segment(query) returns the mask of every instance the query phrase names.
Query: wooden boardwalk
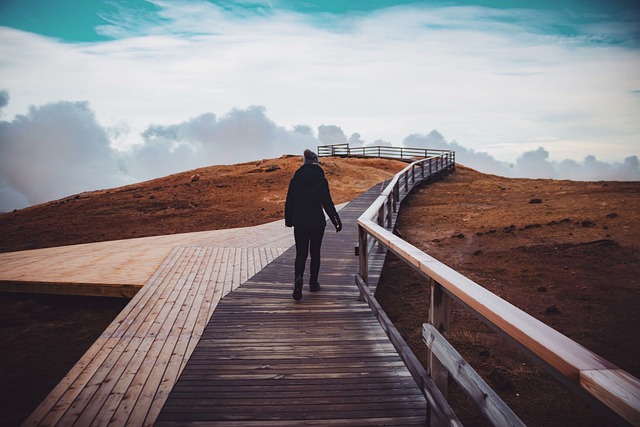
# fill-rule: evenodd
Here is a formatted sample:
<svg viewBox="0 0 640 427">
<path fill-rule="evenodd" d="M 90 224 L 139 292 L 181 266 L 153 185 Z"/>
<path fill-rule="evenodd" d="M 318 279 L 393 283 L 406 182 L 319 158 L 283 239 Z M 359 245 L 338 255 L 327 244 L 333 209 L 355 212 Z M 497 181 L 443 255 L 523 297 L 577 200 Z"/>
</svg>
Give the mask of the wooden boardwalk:
<svg viewBox="0 0 640 427">
<path fill-rule="evenodd" d="M 117 276 L 133 256 L 130 266 L 138 278 L 150 274 L 144 285 L 118 317 L 25 422 L 24 426 L 181 425 L 425 425 L 427 402 L 368 305 L 360 300 L 354 277 L 358 267 L 356 226 L 356 220 L 383 188 L 377 186 L 341 210 L 345 230 L 337 235 L 329 226 L 323 241 L 322 290 L 311 295 L 306 284 L 302 302 L 296 303 L 291 298 L 295 250 L 289 247 L 293 232 L 279 223 L 252 228 L 169 236 L 98 244 L 88 248 L 61 247 L 58 274 L 62 279 L 83 274 L 81 265 L 91 265 L 91 257 L 102 259 L 105 253 L 112 254 L 91 280 L 108 283 L 110 267 Z M 45 272 L 47 264 L 56 265 L 54 248 L 45 252 L 24 251 L 22 255 L 37 255 L 33 264 Z M 146 257 L 157 261 L 163 252 L 167 254 L 151 275 L 145 265 L 144 247 L 155 252 Z M 29 264 L 13 254 L 6 255 L 14 266 Z M 72 259 L 74 253 L 84 259 L 66 267 L 63 259 Z"/>
<path fill-rule="evenodd" d="M 160 426 L 213 425 L 237 426 L 294 425 L 363 425 L 426 425 L 426 400 L 366 303 L 360 302 L 354 276 L 358 268 L 358 258 L 354 253 L 357 237 L 356 219 L 382 190 L 379 185 L 352 202 L 340 212 L 345 229 L 337 235 L 329 224 L 325 233 L 320 281 L 322 288 L 319 293 L 309 293 L 305 283 L 302 301 L 297 303 L 291 298 L 295 249 L 291 248 L 248 281 L 223 299 L 216 308 L 200 340 L 162 409 L 156 424 Z"/>
<path fill-rule="evenodd" d="M 293 243 L 292 235 L 282 220 L 251 227 L 196 232 L 63 246 L 14 252 L 0 254 L 0 291 L 23 292 L 59 293 L 63 294 L 126 297 L 133 297 L 149 280 L 176 247 L 187 246 L 230 248 L 289 248 Z"/>
<path fill-rule="evenodd" d="M 102 260 L 105 254 L 115 253 L 111 247 L 116 246 L 124 253 L 120 256 L 111 256 L 104 266 L 110 265 L 117 271 L 127 266 L 120 266 L 120 259 L 144 259 L 144 255 L 136 256 L 137 252 L 149 248 L 154 250 L 153 259 L 165 250 L 168 254 L 147 282 L 101 336 L 22 425 L 28 426 L 35 425 L 81 426 L 94 425 L 149 425 L 153 423 L 178 376 L 186 364 L 218 302 L 223 297 L 284 252 L 292 240 L 282 221 L 271 224 L 240 229 L 179 235 L 96 244 L 90 252 L 82 248 L 65 247 L 56 255 L 55 250 L 47 251 L 51 258 L 36 263 L 40 269 L 48 264 L 63 263 L 70 253 L 76 253 L 84 259 L 80 264 L 91 261 L 91 257 Z M 60 267 L 59 271 L 67 270 L 72 278 L 75 270 L 73 265 Z M 195 244 L 243 245 L 239 247 L 199 246 Z M 34 251 L 25 251 L 21 254 L 28 260 Z M 177 243 L 191 243 L 191 245 L 169 247 Z M 86 285 L 74 283 L 69 286 L 81 288 Z M 137 263 L 131 263 L 130 267 L 135 273 Z M 91 277 L 100 279 L 101 275 Z"/>
</svg>

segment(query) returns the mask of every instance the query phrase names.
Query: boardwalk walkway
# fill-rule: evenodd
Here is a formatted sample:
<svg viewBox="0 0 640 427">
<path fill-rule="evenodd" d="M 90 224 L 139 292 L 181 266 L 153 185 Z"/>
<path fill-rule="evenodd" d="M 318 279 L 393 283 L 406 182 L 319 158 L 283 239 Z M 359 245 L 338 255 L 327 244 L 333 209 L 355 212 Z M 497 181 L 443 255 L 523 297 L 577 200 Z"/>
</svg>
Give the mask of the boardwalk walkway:
<svg viewBox="0 0 640 427">
<path fill-rule="evenodd" d="M 303 299 L 297 304 L 291 297 L 295 249 L 291 248 L 220 302 L 208 323 L 201 339 L 163 407 L 156 424 L 161 426 L 208 425 L 244 426 L 269 425 L 367 425 L 425 425 L 427 402 L 367 304 L 359 301 L 359 294 L 353 279 L 358 267 L 358 258 L 354 254 L 357 237 L 356 219 L 371 203 L 381 190 L 379 185 L 346 206 L 341 212 L 345 229 L 337 235 L 329 226 L 325 234 L 320 280 L 322 291 L 311 294 L 305 284 Z"/>
<path fill-rule="evenodd" d="M 125 281 L 122 272 L 130 268 L 137 281 L 146 280 L 124 310 L 23 424 L 27 426 L 172 425 L 204 424 L 233 425 L 425 425 L 426 401 L 368 306 L 360 300 L 354 277 L 359 262 L 353 251 L 357 241 L 356 220 L 383 188 L 378 185 L 340 210 L 345 227 L 338 235 L 328 227 L 323 246 L 322 291 L 311 295 L 306 288 L 302 302 L 296 303 L 291 299 L 293 268 L 292 230 L 285 228 L 281 221 L 251 228 L 148 238 L 6 254 L 1 261 L 4 280 L 28 287 L 28 281 L 46 276 L 47 287 L 66 280 L 74 287 L 128 283 L 134 287 L 139 282 Z M 147 267 L 155 264 L 155 273 Z"/>
<path fill-rule="evenodd" d="M 58 267 L 48 280 L 70 280 L 66 290 L 72 293 L 81 293 L 88 286 L 82 282 L 89 281 L 89 288 L 109 282 L 108 270 L 120 278 L 123 270 L 129 269 L 134 277 L 151 275 L 125 308 L 24 423 L 25 426 L 46 425 L 54 426 L 149 425 L 155 420 L 168 394 L 195 347 L 219 300 L 284 252 L 292 243 L 291 232 L 284 227 L 283 220 L 278 222 L 254 227 L 90 244 L 8 254 L 14 266 L 32 263 L 34 272 L 31 277 L 38 278 L 38 272 L 45 274 L 47 267 Z M 7 267 L 5 275 L 21 278 L 29 274 L 25 269 L 16 268 L 16 273 Z M 100 272 L 92 274 L 90 265 L 101 264 Z M 155 273 L 149 271 L 147 264 L 158 262 Z M 75 253 L 79 259 L 69 265 L 64 264 Z M 16 286 L 31 287 L 31 283 L 16 282 Z"/>
<path fill-rule="evenodd" d="M 289 248 L 293 243 L 293 236 L 284 226 L 284 220 L 250 227 L 175 234 L 64 246 L 14 252 L 0 254 L 0 291 L 58 293 L 77 295 L 112 296 L 132 297 L 145 285 L 176 247 L 201 247 L 237 249 L 244 248 L 245 252 L 260 248 L 255 257 L 259 262 L 261 257 L 271 262 L 272 249 Z M 254 258 L 252 252 L 246 266 L 251 265 Z M 234 252 L 231 259 L 239 258 Z M 265 264 L 258 262 L 258 267 Z"/>
</svg>

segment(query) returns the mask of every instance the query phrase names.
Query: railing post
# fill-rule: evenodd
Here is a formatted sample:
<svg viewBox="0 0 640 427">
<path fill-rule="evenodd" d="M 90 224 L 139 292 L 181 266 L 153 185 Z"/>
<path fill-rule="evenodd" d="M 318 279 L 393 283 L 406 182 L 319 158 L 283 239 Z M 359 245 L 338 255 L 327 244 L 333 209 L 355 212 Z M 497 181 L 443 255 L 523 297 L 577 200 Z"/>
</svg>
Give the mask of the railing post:
<svg viewBox="0 0 640 427">
<path fill-rule="evenodd" d="M 387 208 L 386 227 L 387 229 L 391 229 L 392 225 L 392 207 L 394 195 L 392 193 L 387 199 Z"/>
<path fill-rule="evenodd" d="M 404 176 L 405 193 L 406 192 L 408 192 L 408 171 L 405 171 Z"/>
<path fill-rule="evenodd" d="M 391 192 L 392 208 L 392 212 L 395 213 L 397 212 L 396 199 L 396 192 L 397 182 L 396 184 L 392 190 Z"/>
<path fill-rule="evenodd" d="M 377 223 L 379 226 L 384 227 L 384 218 L 385 206 L 386 205 L 382 204 L 378 212 Z"/>
<path fill-rule="evenodd" d="M 423 181 L 425 177 L 425 175 L 424 160 L 420 163 L 421 167 L 421 177 Z"/>
<path fill-rule="evenodd" d="M 443 290 L 442 286 L 431 278 L 430 308 L 429 306 L 429 323 L 433 325 L 446 339 L 448 335 L 449 323 L 449 296 Z M 436 385 L 446 400 L 448 384 L 448 371 L 431 351 L 428 351 L 428 359 L 427 372 L 433 380 Z"/>
<path fill-rule="evenodd" d="M 397 212 L 397 189 L 398 185 L 397 182 L 394 186 L 394 187 L 392 190 L 391 199 L 392 197 L 392 212 L 395 213 Z"/>
<path fill-rule="evenodd" d="M 358 225 L 358 231 L 359 253 L 359 274 L 362 279 L 364 283 L 368 285 L 368 235 L 366 230 L 362 226 Z"/>
</svg>

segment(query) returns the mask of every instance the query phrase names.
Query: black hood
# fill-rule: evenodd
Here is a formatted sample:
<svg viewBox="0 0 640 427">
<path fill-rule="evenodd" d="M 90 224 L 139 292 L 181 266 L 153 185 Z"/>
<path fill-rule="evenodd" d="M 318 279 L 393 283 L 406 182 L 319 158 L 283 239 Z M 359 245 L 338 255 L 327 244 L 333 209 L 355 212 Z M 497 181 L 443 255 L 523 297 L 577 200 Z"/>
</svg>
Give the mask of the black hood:
<svg viewBox="0 0 640 427">
<path fill-rule="evenodd" d="M 298 169 L 295 174 L 295 178 L 300 187 L 304 189 L 317 188 L 323 181 L 325 177 L 323 169 L 319 165 L 315 164 L 305 164 Z"/>
</svg>

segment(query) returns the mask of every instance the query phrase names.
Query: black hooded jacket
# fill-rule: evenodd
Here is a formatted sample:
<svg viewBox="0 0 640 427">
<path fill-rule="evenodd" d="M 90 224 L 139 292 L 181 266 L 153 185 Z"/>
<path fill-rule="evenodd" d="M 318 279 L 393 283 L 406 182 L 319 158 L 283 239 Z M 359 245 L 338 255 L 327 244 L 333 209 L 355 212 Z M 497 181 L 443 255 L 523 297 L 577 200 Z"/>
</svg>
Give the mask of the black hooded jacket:
<svg viewBox="0 0 640 427">
<path fill-rule="evenodd" d="M 303 164 L 296 172 L 292 178 L 289 185 L 285 206 L 285 225 L 288 227 L 324 227 L 326 224 L 323 208 L 335 226 L 338 216 L 335 207 L 331 198 L 329 187 L 322 168 L 316 164 Z"/>
</svg>

